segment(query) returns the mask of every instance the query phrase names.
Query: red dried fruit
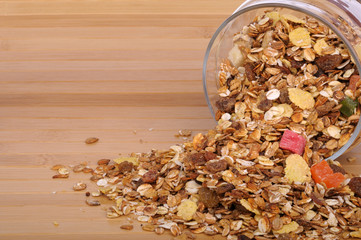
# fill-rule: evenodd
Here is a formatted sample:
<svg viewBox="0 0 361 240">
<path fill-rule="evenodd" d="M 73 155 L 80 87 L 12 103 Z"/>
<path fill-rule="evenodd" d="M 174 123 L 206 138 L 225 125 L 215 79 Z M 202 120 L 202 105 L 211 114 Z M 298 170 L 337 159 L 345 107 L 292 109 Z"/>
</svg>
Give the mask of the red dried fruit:
<svg viewBox="0 0 361 240">
<path fill-rule="evenodd" d="M 325 184 L 327 188 L 338 187 L 345 179 L 345 178 L 343 174 L 339 172 L 335 173 L 333 171 L 327 162 L 328 161 L 321 161 L 321 162 L 311 167 L 311 172 L 313 180 L 317 183 L 321 183 L 321 182 L 325 183 Z"/>
<path fill-rule="evenodd" d="M 236 100 L 235 98 L 223 97 L 218 100 L 217 100 L 215 104 L 218 109 L 223 112 L 232 112 L 234 109 L 234 105 L 235 107 Z"/>
<path fill-rule="evenodd" d="M 352 178 L 348 184 L 350 188 L 355 194 L 356 196 L 361 197 L 361 177 L 356 177 Z"/>
<path fill-rule="evenodd" d="M 142 181 L 145 183 L 152 183 L 156 182 L 158 175 L 157 171 L 153 170 L 150 170 L 142 176 Z"/>
<path fill-rule="evenodd" d="M 327 175 L 323 180 L 323 181 L 327 187 L 328 188 L 337 187 L 345 180 L 345 176 L 341 173 L 337 172 L 330 175 Z"/>
<path fill-rule="evenodd" d="M 199 201 L 203 203 L 206 206 L 204 207 L 211 208 L 216 207 L 219 203 L 219 198 L 217 194 L 213 191 L 207 188 L 203 187 L 204 188 L 200 188 L 198 192 L 199 196 Z"/>
<path fill-rule="evenodd" d="M 328 161 L 322 161 L 312 166 L 310 170 L 311 170 L 311 174 L 313 179 L 316 183 L 320 183 L 323 181 L 324 177 L 328 175 L 333 174 L 333 171 L 327 162 Z"/>
<path fill-rule="evenodd" d="M 285 130 L 280 142 L 280 148 L 287 150 L 289 150 L 294 153 L 301 155 L 303 154 L 305 147 L 306 143 L 306 139 L 300 135 L 290 130 Z"/>
<path fill-rule="evenodd" d="M 336 68 L 336 67 L 340 65 L 343 59 L 341 55 L 337 54 L 339 55 L 327 55 L 319 57 L 315 59 L 315 62 L 318 67 L 324 71 L 332 70 Z"/>
<path fill-rule="evenodd" d="M 224 160 L 214 160 L 206 163 L 206 168 L 209 172 L 214 173 L 215 173 L 226 170 L 228 165 L 228 163 Z"/>
</svg>

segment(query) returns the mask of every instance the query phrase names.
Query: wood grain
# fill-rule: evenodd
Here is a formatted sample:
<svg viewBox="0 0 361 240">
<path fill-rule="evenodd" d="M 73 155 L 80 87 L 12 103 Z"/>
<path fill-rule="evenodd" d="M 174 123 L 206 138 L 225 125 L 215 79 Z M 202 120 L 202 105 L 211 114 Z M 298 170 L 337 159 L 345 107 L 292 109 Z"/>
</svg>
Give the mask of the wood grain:
<svg viewBox="0 0 361 240">
<path fill-rule="evenodd" d="M 139 225 L 131 232 L 120 230 L 119 226 L 132 220 L 122 218 L 109 220 L 105 216 L 104 207 L 90 207 L 86 205 L 84 193 L 72 191 L 72 185 L 79 180 L 86 181 L 91 189 L 96 189 L 85 174 L 71 174 L 70 179 L 51 179 L 54 172 L 49 169 L 55 164 L 71 165 L 84 162 L 94 165 L 99 158 L 113 158 L 133 152 L 146 152 L 154 148 L 166 149 L 171 145 L 183 142 L 183 138 L 173 136 L 181 129 L 190 129 L 194 132 L 204 132 L 215 125 L 204 99 L 201 79 L 202 61 L 209 39 L 217 28 L 242 2 L 234 0 L 192 0 L 112 0 L 108 1 L 96 0 L 0 0 L 0 239 L 47 239 L 156 239 L 171 239 L 170 233 L 160 236 L 141 231 Z M 340 159 L 348 170 L 359 174 L 361 148 L 357 147 Z M 95 145 L 85 145 L 84 140 L 92 135 L 101 139 Z M 356 162 L 350 163 L 345 160 L 349 156 L 357 157 Z M 223 239 L 218 236 L 210 238 L 203 236 L 198 239 Z M 60 223 L 56 228 L 54 221 Z"/>
</svg>

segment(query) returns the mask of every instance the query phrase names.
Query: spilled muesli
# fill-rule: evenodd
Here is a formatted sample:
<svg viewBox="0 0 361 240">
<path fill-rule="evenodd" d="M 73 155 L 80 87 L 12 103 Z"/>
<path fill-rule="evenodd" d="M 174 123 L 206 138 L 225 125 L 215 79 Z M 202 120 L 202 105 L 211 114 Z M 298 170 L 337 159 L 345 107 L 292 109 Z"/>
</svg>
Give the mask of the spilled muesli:
<svg viewBox="0 0 361 240">
<path fill-rule="evenodd" d="M 90 179 L 98 185 L 98 191 L 87 193 L 86 203 L 91 206 L 101 205 L 97 198 L 103 196 L 114 201 L 114 205 L 107 210 L 107 218 L 116 218 L 133 214 L 142 225 L 143 230 L 163 234 L 167 228 L 175 236 L 183 235 L 188 239 L 194 239 L 197 233 L 211 235 L 220 234 L 230 240 L 237 239 L 338 239 L 361 238 L 361 178 L 346 173 L 338 161 L 323 161 L 345 144 L 353 132 L 359 118 L 360 82 L 356 67 L 343 43 L 327 28 L 311 18 L 301 19 L 288 15 L 281 16 L 278 12 L 269 12 L 258 18 L 234 37 L 235 44 L 230 53 L 229 59 L 221 63 L 219 75 L 218 125 L 206 134 L 198 133 L 193 137 L 193 141 L 171 147 L 167 151 L 153 150 L 149 153 L 134 153 L 127 157 L 122 157 L 112 160 L 102 158 L 94 169 L 84 163 L 73 167 L 73 172 L 86 172 L 92 175 Z M 66 178 L 70 174 L 65 166 L 57 165 L 52 168 L 58 172 L 53 178 Z M 84 190 L 87 186 L 81 182 L 74 184 L 74 191 Z M 128 230 L 134 229 L 130 223 L 119 227 Z"/>
</svg>

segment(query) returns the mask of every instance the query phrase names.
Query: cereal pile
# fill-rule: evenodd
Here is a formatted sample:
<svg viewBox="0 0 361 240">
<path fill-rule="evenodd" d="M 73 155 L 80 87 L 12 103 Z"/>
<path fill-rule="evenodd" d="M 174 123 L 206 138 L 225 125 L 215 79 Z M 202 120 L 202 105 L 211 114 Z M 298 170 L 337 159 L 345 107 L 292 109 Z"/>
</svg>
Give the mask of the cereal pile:
<svg viewBox="0 0 361 240">
<path fill-rule="evenodd" d="M 175 236 L 183 235 L 189 239 L 195 239 L 195 232 L 210 235 L 220 234 L 229 240 L 238 239 L 336 239 L 361 238 L 361 178 L 348 175 L 337 161 L 320 161 L 330 156 L 348 141 L 359 119 L 360 78 L 347 50 L 343 44 L 329 29 L 310 18 L 301 19 L 288 15 L 281 16 L 276 12 L 270 12 L 258 18 L 234 37 L 234 46 L 230 52 L 229 59 L 222 62 L 219 74 L 219 99 L 216 104 L 219 109 L 217 115 L 218 125 L 206 134 L 199 133 L 194 136 L 193 140 L 165 151 L 154 150 L 149 153 L 135 153 L 130 156 L 112 160 L 100 159 L 95 170 L 83 163 L 72 168 L 74 172 L 89 172 L 99 188 L 99 192 L 87 193 L 87 204 L 91 206 L 101 205 L 96 197 L 105 196 L 114 201 L 114 205 L 107 210 L 107 218 L 114 218 L 134 214 L 144 230 L 162 234 L 167 229 Z M 57 166 L 53 168 L 58 171 L 56 178 L 70 176 L 64 167 Z M 74 191 L 86 190 L 86 185 L 80 182 L 74 185 Z M 120 227 L 131 231 L 134 226 L 127 224 Z"/>
</svg>

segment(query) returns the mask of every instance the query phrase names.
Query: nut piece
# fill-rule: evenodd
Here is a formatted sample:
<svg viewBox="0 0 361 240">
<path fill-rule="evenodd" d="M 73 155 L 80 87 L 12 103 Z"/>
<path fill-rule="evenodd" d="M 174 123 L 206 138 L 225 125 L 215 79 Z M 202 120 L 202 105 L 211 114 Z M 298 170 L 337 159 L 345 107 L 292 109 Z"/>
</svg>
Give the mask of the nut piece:
<svg viewBox="0 0 361 240">
<path fill-rule="evenodd" d="M 80 182 L 76 183 L 73 187 L 73 190 L 76 191 L 80 191 L 86 189 L 87 185 L 86 184 L 82 182 Z"/>
<path fill-rule="evenodd" d="M 90 137 L 86 139 L 85 142 L 87 144 L 93 144 L 99 141 L 99 138 L 94 137 Z"/>
</svg>

